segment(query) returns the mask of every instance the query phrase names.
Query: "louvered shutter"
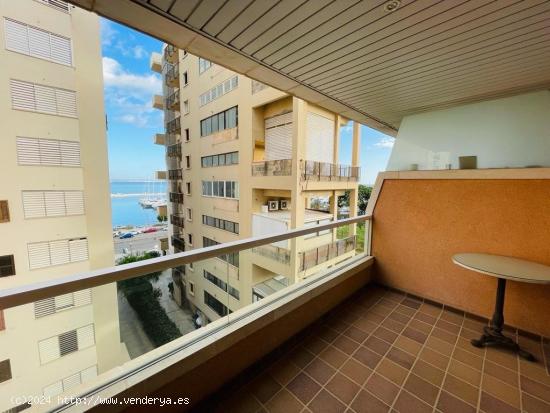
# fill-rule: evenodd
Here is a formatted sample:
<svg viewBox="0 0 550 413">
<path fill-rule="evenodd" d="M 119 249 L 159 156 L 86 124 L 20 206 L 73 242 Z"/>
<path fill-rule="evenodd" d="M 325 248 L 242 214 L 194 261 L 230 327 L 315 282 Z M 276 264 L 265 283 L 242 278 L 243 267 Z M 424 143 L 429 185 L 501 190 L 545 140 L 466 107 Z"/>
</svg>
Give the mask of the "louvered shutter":
<svg viewBox="0 0 550 413">
<path fill-rule="evenodd" d="M 57 312 L 64 309 L 75 306 L 74 305 L 74 297 L 73 293 L 69 293 L 57 296 L 54 297 L 55 305 L 55 311 Z"/>
<path fill-rule="evenodd" d="M 41 162 L 42 164 L 53 165 L 61 165 L 61 156 L 59 146 L 59 141 L 47 139 L 41 139 L 39 142 Z"/>
<path fill-rule="evenodd" d="M 94 379 L 97 377 L 97 365 L 96 367 L 95 365 L 81 371 L 81 379 L 82 383 L 85 383 Z"/>
<path fill-rule="evenodd" d="M 81 379 L 80 372 L 77 373 L 67 377 L 62 380 L 63 386 L 63 391 L 67 391 L 81 384 Z"/>
<path fill-rule="evenodd" d="M 307 118 L 306 143 L 306 160 L 330 163 L 334 163 L 334 130 L 335 132 L 334 120 L 308 111 Z M 326 174 L 330 175 L 330 170 L 322 172 Z"/>
<path fill-rule="evenodd" d="M 56 98 L 57 114 L 64 116 L 77 117 L 76 96 L 76 92 L 72 91 L 60 89 L 55 90 Z"/>
<path fill-rule="evenodd" d="M 4 20 L 5 34 L 5 39 L 6 49 L 28 55 L 30 53 L 29 50 L 28 34 L 27 25 L 5 18 Z"/>
<path fill-rule="evenodd" d="M 50 34 L 51 55 L 51 59 L 59 63 L 67 65 L 72 65 L 72 61 L 71 40 L 67 38 L 54 34 Z"/>
<path fill-rule="evenodd" d="M 57 114 L 56 92 L 54 88 L 49 87 L 41 85 L 34 85 L 36 104 L 36 111 L 44 113 L 53 114 Z"/>
<path fill-rule="evenodd" d="M 58 240 L 49 242 L 50 250 L 50 255 L 51 265 L 59 265 L 69 263 L 71 256 L 69 250 L 69 240 Z"/>
<path fill-rule="evenodd" d="M 75 292 L 74 293 L 74 305 L 76 306 L 80 306 L 84 305 L 91 304 L 91 289 L 86 289 Z"/>
<path fill-rule="evenodd" d="M 41 163 L 40 157 L 39 144 L 39 140 L 35 138 L 31 138 L 17 137 L 17 157 L 19 165 L 37 165 Z"/>
<path fill-rule="evenodd" d="M 79 261 L 83 261 L 88 259 L 88 242 L 86 238 L 81 239 L 69 240 L 70 256 L 70 261 L 73 262 Z"/>
<path fill-rule="evenodd" d="M 265 120 L 265 159 L 269 161 L 273 160 L 292 159 L 292 112 L 290 112 L 285 114 L 273 117 Z"/>
<path fill-rule="evenodd" d="M 34 310 L 35 318 L 39 318 L 56 313 L 56 308 L 55 301 L 54 297 L 48 297 L 48 298 L 37 301 L 34 304 Z"/>
<path fill-rule="evenodd" d="M 57 359 L 60 357 L 60 351 L 58 335 L 50 338 L 43 340 L 39 341 L 39 352 L 41 364 L 44 364 Z"/>
<path fill-rule="evenodd" d="M 63 191 L 45 191 L 44 195 L 46 207 L 46 215 L 49 217 L 62 216 L 66 215 L 65 204 L 65 197 Z"/>
<path fill-rule="evenodd" d="M 22 194 L 24 215 L 26 219 L 33 218 L 38 218 L 46 216 L 46 209 L 44 195 L 43 191 L 23 191 Z"/>
<path fill-rule="evenodd" d="M 79 348 L 78 343 L 78 335 L 76 330 L 71 330 L 66 332 L 59 335 L 58 340 L 59 350 L 60 356 L 64 356 L 74 352 L 78 351 Z"/>
<path fill-rule="evenodd" d="M 29 43 L 30 55 L 36 57 L 46 59 L 50 59 L 51 54 L 50 49 L 50 36 L 48 32 L 29 26 L 28 25 Z"/>
<path fill-rule="evenodd" d="M 66 215 L 80 215 L 84 214 L 84 199 L 82 191 L 65 191 L 65 197 Z"/>
<path fill-rule="evenodd" d="M 29 110 L 34 111 L 36 110 L 34 90 L 34 84 L 11 79 L 10 82 L 11 93 L 12 103 L 12 108 L 14 109 Z"/>
<path fill-rule="evenodd" d="M 94 327 L 91 323 L 90 325 L 82 327 L 77 330 L 78 342 L 78 349 L 83 349 L 94 345 L 95 343 Z"/>
<path fill-rule="evenodd" d="M 62 165 L 67 166 L 81 166 L 80 153 L 80 143 L 73 141 L 60 141 L 61 161 Z"/>
<path fill-rule="evenodd" d="M 27 249 L 28 247 L 29 267 L 31 269 L 41 268 L 45 267 L 50 266 L 50 257 L 49 242 L 40 242 L 38 243 L 32 243 L 28 244 Z"/>
<path fill-rule="evenodd" d="M 44 396 L 49 397 L 53 397 L 62 393 L 63 391 L 63 386 L 62 381 L 58 381 L 58 382 L 52 384 L 45 387 L 44 386 L 43 392 Z"/>
</svg>

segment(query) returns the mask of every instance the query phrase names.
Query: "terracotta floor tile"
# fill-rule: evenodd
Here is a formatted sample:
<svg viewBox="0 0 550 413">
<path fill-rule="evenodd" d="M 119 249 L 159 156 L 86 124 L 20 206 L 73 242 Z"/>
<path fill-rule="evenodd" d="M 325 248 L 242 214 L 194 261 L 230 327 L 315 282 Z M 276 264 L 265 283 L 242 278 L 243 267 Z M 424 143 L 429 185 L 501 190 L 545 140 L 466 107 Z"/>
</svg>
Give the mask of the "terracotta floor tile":
<svg viewBox="0 0 550 413">
<path fill-rule="evenodd" d="M 454 345 L 456 342 L 458 335 L 459 334 L 454 334 L 440 328 L 436 327 L 432 330 L 431 336 L 439 339 L 452 345 Z"/>
<path fill-rule="evenodd" d="M 403 324 L 407 324 L 409 322 L 410 318 L 410 316 L 408 316 L 397 311 L 393 311 L 389 316 L 389 319 L 399 322 Z"/>
<path fill-rule="evenodd" d="M 377 367 L 376 372 L 399 386 L 403 384 L 408 374 L 408 370 L 393 362 L 386 358 L 384 358 Z"/>
<path fill-rule="evenodd" d="M 309 364 L 304 370 L 305 372 L 319 383 L 323 385 L 327 382 L 330 377 L 337 371 L 329 365 L 320 358 L 317 358 Z"/>
<path fill-rule="evenodd" d="M 501 366 L 488 360 L 485 360 L 483 373 L 490 375 L 497 378 L 510 385 L 517 387 L 518 383 L 518 373 L 514 371 Z"/>
<path fill-rule="evenodd" d="M 439 339 L 433 336 L 429 336 L 426 342 L 426 346 L 446 356 L 450 356 L 454 348 L 454 345 L 447 342 Z"/>
<path fill-rule="evenodd" d="M 479 339 L 479 338 L 481 335 L 481 333 L 477 331 L 472 330 L 463 327 L 460 331 L 459 335 L 467 340 L 475 339 Z"/>
<path fill-rule="evenodd" d="M 443 413 L 476 413 L 476 408 L 459 399 L 446 391 L 442 391 L 439 397 L 437 405 L 437 409 Z"/>
<path fill-rule="evenodd" d="M 340 413 L 344 411 L 346 407 L 339 401 L 335 397 L 325 390 L 322 390 L 311 402 L 308 407 L 312 412 L 317 413 Z"/>
<path fill-rule="evenodd" d="M 324 340 L 329 343 L 331 343 L 335 338 L 339 336 L 339 333 L 333 329 L 327 326 L 322 326 L 316 333 L 316 335 Z"/>
<path fill-rule="evenodd" d="M 488 413 L 520 413 L 520 409 L 509 405 L 503 401 L 483 391 L 481 394 L 480 404 L 480 408 L 483 412 Z"/>
<path fill-rule="evenodd" d="M 479 386 L 481 382 L 481 371 L 480 371 L 469 366 L 456 360 L 452 359 L 448 369 L 449 373 L 474 386 Z"/>
<path fill-rule="evenodd" d="M 360 389 L 358 385 L 343 375 L 338 373 L 326 384 L 325 388 L 327 389 L 339 399 L 347 405 L 349 405 L 353 399 Z"/>
<path fill-rule="evenodd" d="M 364 340 L 368 337 L 368 333 L 354 326 L 350 326 L 344 333 L 345 336 L 355 341 L 360 344 L 364 342 Z"/>
<path fill-rule="evenodd" d="M 390 308 L 386 306 L 379 304 L 374 305 L 369 311 L 378 315 L 384 317 L 388 316 L 390 312 L 391 312 L 393 308 Z"/>
<path fill-rule="evenodd" d="M 419 311 L 432 317 L 437 318 L 439 317 L 442 311 L 442 307 L 438 305 L 435 305 L 428 303 L 425 302 L 420 306 Z"/>
<path fill-rule="evenodd" d="M 516 371 L 518 370 L 518 359 L 517 355 L 502 349 L 490 347 L 486 349 L 486 358 L 491 361 L 495 363 Z"/>
<path fill-rule="evenodd" d="M 289 359 L 297 365 L 298 367 L 303 368 L 312 361 L 315 356 L 310 352 L 307 350 L 303 348 L 299 348 L 293 351 L 292 351 L 290 355 L 289 354 Z"/>
<path fill-rule="evenodd" d="M 520 382 L 521 390 L 532 395 L 537 397 L 550 404 L 550 387 L 524 376 L 520 376 Z"/>
<path fill-rule="evenodd" d="M 443 386 L 443 389 L 454 395 L 460 399 L 472 405 L 477 405 L 478 398 L 479 388 L 473 386 L 453 376 L 448 374 L 445 378 Z"/>
<path fill-rule="evenodd" d="M 392 404 L 399 391 L 399 387 L 387 380 L 381 376 L 375 373 L 369 379 L 365 385 L 365 388 L 375 396 L 390 406 Z"/>
<path fill-rule="evenodd" d="M 427 404 L 412 395 L 408 391 L 402 390 L 399 395 L 393 407 L 397 411 L 403 413 L 431 413 L 433 408 Z"/>
<path fill-rule="evenodd" d="M 378 324 L 376 324 L 364 318 L 360 318 L 360 319 L 356 321 L 353 325 L 356 329 L 357 328 L 367 334 L 369 334 L 376 330 Z"/>
<path fill-rule="evenodd" d="M 479 348 L 472 345 L 470 340 L 463 338 L 464 337 L 459 337 L 456 344 L 457 347 L 462 349 L 479 357 L 484 357 L 485 355 L 485 348 Z"/>
<path fill-rule="evenodd" d="M 409 326 L 407 327 L 406 327 L 402 334 L 402 335 L 411 339 L 415 341 L 420 344 L 424 344 L 427 339 L 428 335 L 428 334 L 424 333 Z"/>
<path fill-rule="evenodd" d="M 476 332 L 480 335 L 483 333 L 483 327 L 487 326 L 488 325 L 487 321 L 469 319 L 468 317 L 464 319 L 463 326 L 464 327 Z"/>
<path fill-rule="evenodd" d="M 446 370 L 449 362 L 450 358 L 440 353 L 429 348 L 425 348 L 420 352 L 419 358 L 432 365 L 442 370 Z"/>
<path fill-rule="evenodd" d="M 440 317 L 440 319 L 453 323 L 460 326 L 462 325 L 465 317 L 463 312 L 450 310 L 446 308 L 445 308 L 443 312 Z"/>
<path fill-rule="evenodd" d="M 315 336 L 311 336 L 313 337 L 309 337 L 303 344 L 304 349 L 305 348 L 313 354 L 316 355 L 323 351 L 329 344 L 329 343 L 319 337 Z"/>
<path fill-rule="evenodd" d="M 400 365 L 408 370 L 412 367 L 415 357 L 395 347 L 393 347 L 388 353 L 386 357 L 392 361 Z"/>
<path fill-rule="evenodd" d="M 435 402 L 439 392 L 439 387 L 437 387 L 420 377 L 414 374 L 410 374 L 404 386 L 405 389 L 420 399 L 429 404 L 433 406 Z"/>
<path fill-rule="evenodd" d="M 415 314 L 414 319 L 418 320 L 427 324 L 431 326 L 433 326 L 438 318 L 435 317 L 425 313 L 421 310 Z"/>
<path fill-rule="evenodd" d="M 395 310 L 409 317 L 410 318 L 415 314 L 417 310 L 411 307 L 403 305 L 399 305 Z"/>
<path fill-rule="evenodd" d="M 412 370 L 413 373 L 421 377 L 425 380 L 438 387 L 442 384 L 445 372 L 422 360 L 417 360 Z"/>
<path fill-rule="evenodd" d="M 388 299 L 385 297 L 380 300 L 379 304 L 387 306 L 387 307 L 392 309 L 396 307 L 399 303 Z"/>
<path fill-rule="evenodd" d="M 274 379 L 269 375 L 269 374 L 265 373 L 260 376 L 252 381 L 252 383 L 248 386 L 252 394 L 262 403 L 267 402 L 276 392 L 280 390 L 282 386 Z"/>
<path fill-rule="evenodd" d="M 341 336 L 334 340 L 333 345 L 334 346 L 343 352 L 349 355 L 350 355 L 359 347 L 359 343 L 343 335 L 341 335 Z"/>
<path fill-rule="evenodd" d="M 473 354 L 459 348 L 455 348 L 453 353 L 452 358 L 470 366 L 480 371 L 481 371 L 483 360 L 481 357 L 478 357 Z"/>
<path fill-rule="evenodd" d="M 416 317 L 412 320 L 411 320 L 408 326 L 413 328 L 427 335 L 429 335 L 433 327 L 433 324 L 429 324 L 416 318 Z M 418 314 L 422 315 L 424 313 L 417 313 L 418 316 Z"/>
<path fill-rule="evenodd" d="M 545 403 L 545 402 L 526 393 L 522 393 L 522 403 L 524 411 L 530 413 L 546 413 L 550 412 L 550 404 Z"/>
<path fill-rule="evenodd" d="M 398 334 L 383 327 L 380 327 L 374 331 L 373 335 L 377 337 L 382 339 L 391 344 L 395 341 L 398 336 Z"/>
<path fill-rule="evenodd" d="M 381 355 L 384 355 L 391 346 L 391 344 L 375 336 L 371 336 L 365 341 L 364 346 L 377 353 Z"/>
<path fill-rule="evenodd" d="M 520 365 L 519 367 L 521 375 L 525 376 L 531 379 L 539 382 L 548 386 L 550 386 L 550 376 L 542 363 L 535 363 L 528 361 L 524 360 L 520 360 Z"/>
<path fill-rule="evenodd" d="M 275 363 L 269 370 L 269 374 L 280 384 L 284 386 L 300 372 L 300 369 L 293 363 L 288 360 L 281 360 Z"/>
<path fill-rule="evenodd" d="M 491 375 L 485 374 L 482 381 L 482 391 L 489 394 L 498 399 L 499 399 L 516 408 L 520 408 L 520 392 L 518 386 L 511 386 L 498 379 Z"/>
<path fill-rule="evenodd" d="M 286 389 L 283 389 L 275 395 L 266 405 L 267 410 L 271 413 L 296 413 L 301 412 L 304 406 L 295 396 Z"/>
<path fill-rule="evenodd" d="M 416 310 L 417 309 L 422 305 L 422 302 L 408 298 L 405 298 L 400 304 L 411 308 Z"/>
<path fill-rule="evenodd" d="M 405 351 L 412 355 L 417 356 L 420 351 L 422 348 L 422 344 L 407 337 L 403 335 L 404 336 L 399 336 L 397 340 L 395 341 L 394 346 L 400 348 L 400 349 Z"/>
<path fill-rule="evenodd" d="M 322 387 L 304 373 L 301 373 L 287 385 L 287 389 L 295 395 L 302 403 L 307 404 Z"/>
<path fill-rule="evenodd" d="M 461 329 L 462 328 L 458 325 L 442 319 L 441 317 L 436 323 L 435 326 L 451 333 L 457 336 Z"/>
<path fill-rule="evenodd" d="M 322 352 L 319 356 L 326 362 L 335 368 L 339 368 L 344 362 L 348 357 L 347 355 L 339 350 L 335 346 L 330 346 Z"/>
<path fill-rule="evenodd" d="M 369 368 L 351 358 L 347 361 L 340 367 L 340 371 L 358 384 L 362 386 L 372 372 L 372 369 Z"/>
<path fill-rule="evenodd" d="M 382 358 L 382 356 L 363 346 L 360 346 L 358 350 L 354 353 L 353 358 L 367 366 L 372 369 L 374 369 L 378 363 Z"/>
<path fill-rule="evenodd" d="M 395 302 L 400 303 L 405 298 L 405 294 L 404 294 L 400 292 L 392 291 L 388 291 L 384 296 L 384 298 L 388 299 Z"/>
<path fill-rule="evenodd" d="M 239 391 L 231 396 L 229 399 L 224 401 L 217 407 L 216 412 L 231 413 L 255 413 L 261 408 L 261 404 L 257 400 L 251 393 L 243 391 Z"/>
<path fill-rule="evenodd" d="M 355 412 L 360 413 L 386 413 L 390 410 L 390 406 L 384 403 L 369 392 L 362 389 L 353 402 L 351 406 Z"/>
<path fill-rule="evenodd" d="M 379 314 L 374 313 L 369 310 L 363 317 L 366 320 L 376 325 L 380 324 L 384 319 L 385 318 L 385 314 L 384 316 L 377 315 Z M 357 320 L 354 324 L 358 322 L 360 320 Z"/>
<path fill-rule="evenodd" d="M 387 329 L 396 333 L 401 333 L 405 327 L 405 324 L 399 322 L 388 318 L 381 323 L 381 326 L 385 327 Z"/>
</svg>

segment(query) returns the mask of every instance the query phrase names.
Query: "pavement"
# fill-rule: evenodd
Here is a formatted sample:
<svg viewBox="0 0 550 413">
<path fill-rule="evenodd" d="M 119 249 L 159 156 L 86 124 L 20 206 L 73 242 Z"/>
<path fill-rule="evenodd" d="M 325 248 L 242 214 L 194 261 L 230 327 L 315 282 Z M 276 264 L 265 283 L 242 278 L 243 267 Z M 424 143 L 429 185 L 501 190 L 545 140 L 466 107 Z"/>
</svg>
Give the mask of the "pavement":
<svg viewBox="0 0 550 413">
<path fill-rule="evenodd" d="M 121 256 L 126 255 L 123 250 L 127 250 L 131 254 L 136 254 L 145 252 L 154 249 L 160 249 L 160 239 L 168 237 L 168 231 L 159 231 L 152 233 L 138 234 L 131 238 L 123 239 L 113 238 L 115 255 L 116 259 L 120 258 Z"/>
</svg>

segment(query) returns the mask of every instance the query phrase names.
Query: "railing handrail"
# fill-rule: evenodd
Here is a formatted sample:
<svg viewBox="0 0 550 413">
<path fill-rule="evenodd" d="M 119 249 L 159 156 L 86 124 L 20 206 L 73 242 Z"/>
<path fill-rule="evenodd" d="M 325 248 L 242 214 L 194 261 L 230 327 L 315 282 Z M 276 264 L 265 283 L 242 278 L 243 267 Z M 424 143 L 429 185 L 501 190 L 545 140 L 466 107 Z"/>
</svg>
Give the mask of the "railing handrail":
<svg viewBox="0 0 550 413">
<path fill-rule="evenodd" d="M 79 273 L 59 278 L 6 289 L 0 291 L 0 309 L 5 309 L 34 302 L 43 299 L 81 290 L 87 288 L 91 288 L 114 282 L 146 275 L 152 273 L 195 262 L 264 245 L 282 241 L 320 231 L 336 228 L 340 226 L 358 223 L 371 220 L 372 216 L 363 215 L 344 219 L 317 226 L 296 229 L 271 235 L 244 239 L 160 257 L 138 262 Z"/>
</svg>

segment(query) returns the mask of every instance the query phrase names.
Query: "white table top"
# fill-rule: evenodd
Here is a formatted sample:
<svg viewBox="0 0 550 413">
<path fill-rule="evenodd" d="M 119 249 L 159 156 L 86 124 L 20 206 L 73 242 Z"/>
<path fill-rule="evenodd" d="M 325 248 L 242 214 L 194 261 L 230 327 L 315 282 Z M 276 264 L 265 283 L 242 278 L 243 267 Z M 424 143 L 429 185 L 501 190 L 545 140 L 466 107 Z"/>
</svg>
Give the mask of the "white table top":
<svg viewBox="0 0 550 413">
<path fill-rule="evenodd" d="M 500 278 L 508 279 L 521 282 L 546 284 L 550 284 L 550 266 L 511 257 L 488 254 L 476 253 L 461 253 L 453 256 L 452 260 L 456 264 L 464 268 L 488 275 Z"/>
</svg>

